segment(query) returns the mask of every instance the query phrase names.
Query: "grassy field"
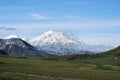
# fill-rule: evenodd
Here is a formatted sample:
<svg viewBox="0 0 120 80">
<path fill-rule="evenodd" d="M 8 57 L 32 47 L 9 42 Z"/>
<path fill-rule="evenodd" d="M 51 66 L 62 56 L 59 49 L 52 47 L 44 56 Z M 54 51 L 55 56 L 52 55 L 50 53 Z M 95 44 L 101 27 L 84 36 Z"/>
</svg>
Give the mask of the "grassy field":
<svg viewBox="0 0 120 80">
<path fill-rule="evenodd" d="M 120 80 L 120 54 L 118 50 L 117 49 L 117 53 L 113 51 L 110 51 L 106 53 L 97 55 L 80 55 L 66 56 L 54 58 L 43 59 L 31 57 L 14 57 L 4 56 L 0 56 L 0 80 Z M 109 53 L 111 54 L 108 54 Z M 116 54 L 113 54 L 114 53 Z"/>
</svg>

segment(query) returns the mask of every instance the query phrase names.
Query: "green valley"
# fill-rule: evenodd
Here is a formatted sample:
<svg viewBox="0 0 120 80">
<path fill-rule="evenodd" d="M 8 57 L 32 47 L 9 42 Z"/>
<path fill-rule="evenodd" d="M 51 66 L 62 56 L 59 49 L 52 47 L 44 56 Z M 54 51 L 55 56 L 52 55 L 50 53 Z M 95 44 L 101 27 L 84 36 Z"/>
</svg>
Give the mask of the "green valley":
<svg viewBox="0 0 120 80">
<path fill-rule="evenodd" d="M 82 55 L 63 56 L 62 57 L 48 58 L 42 59 L 34 57 L 13 57 L 5 55 L 0 55 L 0 80 L 120 80 L 120 47 L 117 48 L 104 53 L 95 54 L 91 55 L 86 54 Z"/>
</svg>

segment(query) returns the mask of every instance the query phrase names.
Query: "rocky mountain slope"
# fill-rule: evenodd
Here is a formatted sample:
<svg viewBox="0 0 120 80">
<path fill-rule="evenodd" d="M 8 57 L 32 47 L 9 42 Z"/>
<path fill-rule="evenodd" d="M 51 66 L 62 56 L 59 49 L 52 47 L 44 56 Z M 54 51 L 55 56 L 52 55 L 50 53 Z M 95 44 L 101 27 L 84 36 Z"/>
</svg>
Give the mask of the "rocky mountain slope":
<svg viewBox="0 0 120 80">
<path fill-rule="evenodd" d="M 8 54 L 8 55 L 15 56 L 32 56 L 41 57 L 45 57 L 49 56 L 47 53 L 41 50 L 38 50 L 26 42 L 19 38 L 12 38 L 8 39 L 0 39 L 0 50 L 1 50 Z"/>
</svg>

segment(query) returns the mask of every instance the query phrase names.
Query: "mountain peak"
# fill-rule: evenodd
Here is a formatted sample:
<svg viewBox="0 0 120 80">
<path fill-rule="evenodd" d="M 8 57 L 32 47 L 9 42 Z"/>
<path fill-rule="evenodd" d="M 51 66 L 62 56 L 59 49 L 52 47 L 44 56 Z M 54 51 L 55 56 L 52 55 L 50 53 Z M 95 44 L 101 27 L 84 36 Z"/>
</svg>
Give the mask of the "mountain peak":
<svg viewBox="0 0 120 80">
<path fill-rule="evenodd" d="M 42 34 L 39 36 L 35 37 L 31 39 L 30 38 L 30 42 L 38 43 L 37 46 L 40 42 L 40 45 L 45 44 L 52 44 L 50 45 L 55 44 L 62 44 L 60 45 L 67 44 L 76 43 L 77 42 L 75 36 L 74 38 L 71 34 L 67 33 L 59 32 L 50 31 L 46 32 Z"/>
<path fill-rule="evenodd" d="M 16 35 L 10 35 L 8 36 L 4 39 L 16 38 L 18 38 L 18 36 Z"/>
<path fill-rule="evenodd" d="M 45 32 L 41 35 L 48 36 L 53 36 L 57 35 L 60 36 L 61 35 L 65 36 L 65 33 L 67 36 L 67 33 L 59 32 L 54 31 L 50 30 L 50 31 Z"/>
<path fill-rule="evenodd" d="M 52 34 L 55 33 L 55 32 L 51 30 L 44 33 L 48 34 Z"/>
</svg>

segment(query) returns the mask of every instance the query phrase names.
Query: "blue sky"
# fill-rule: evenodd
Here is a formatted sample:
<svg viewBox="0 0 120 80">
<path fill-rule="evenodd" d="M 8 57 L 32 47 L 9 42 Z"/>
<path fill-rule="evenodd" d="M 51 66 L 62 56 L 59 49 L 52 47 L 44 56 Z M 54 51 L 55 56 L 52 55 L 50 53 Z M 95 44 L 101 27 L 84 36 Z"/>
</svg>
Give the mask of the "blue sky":
<svg viewBox="0 0 120 80">
<path fill-rule="evenodd" d="M 0 37 L 3 38 L 10 35 L 17 35 L 21 37 L 30 38 L 39 35 L 43 32 L 51 30 L 56 31 L 60 31 L 67 32 L 71 33 L 76 36 L 79 37 L 80 40 L 85 42 L 89 44 L 104 44 L 109 45 L 116 46 L 120 45 L 120 0 L 1 0 L 0 3 Z"/>
</svg>

